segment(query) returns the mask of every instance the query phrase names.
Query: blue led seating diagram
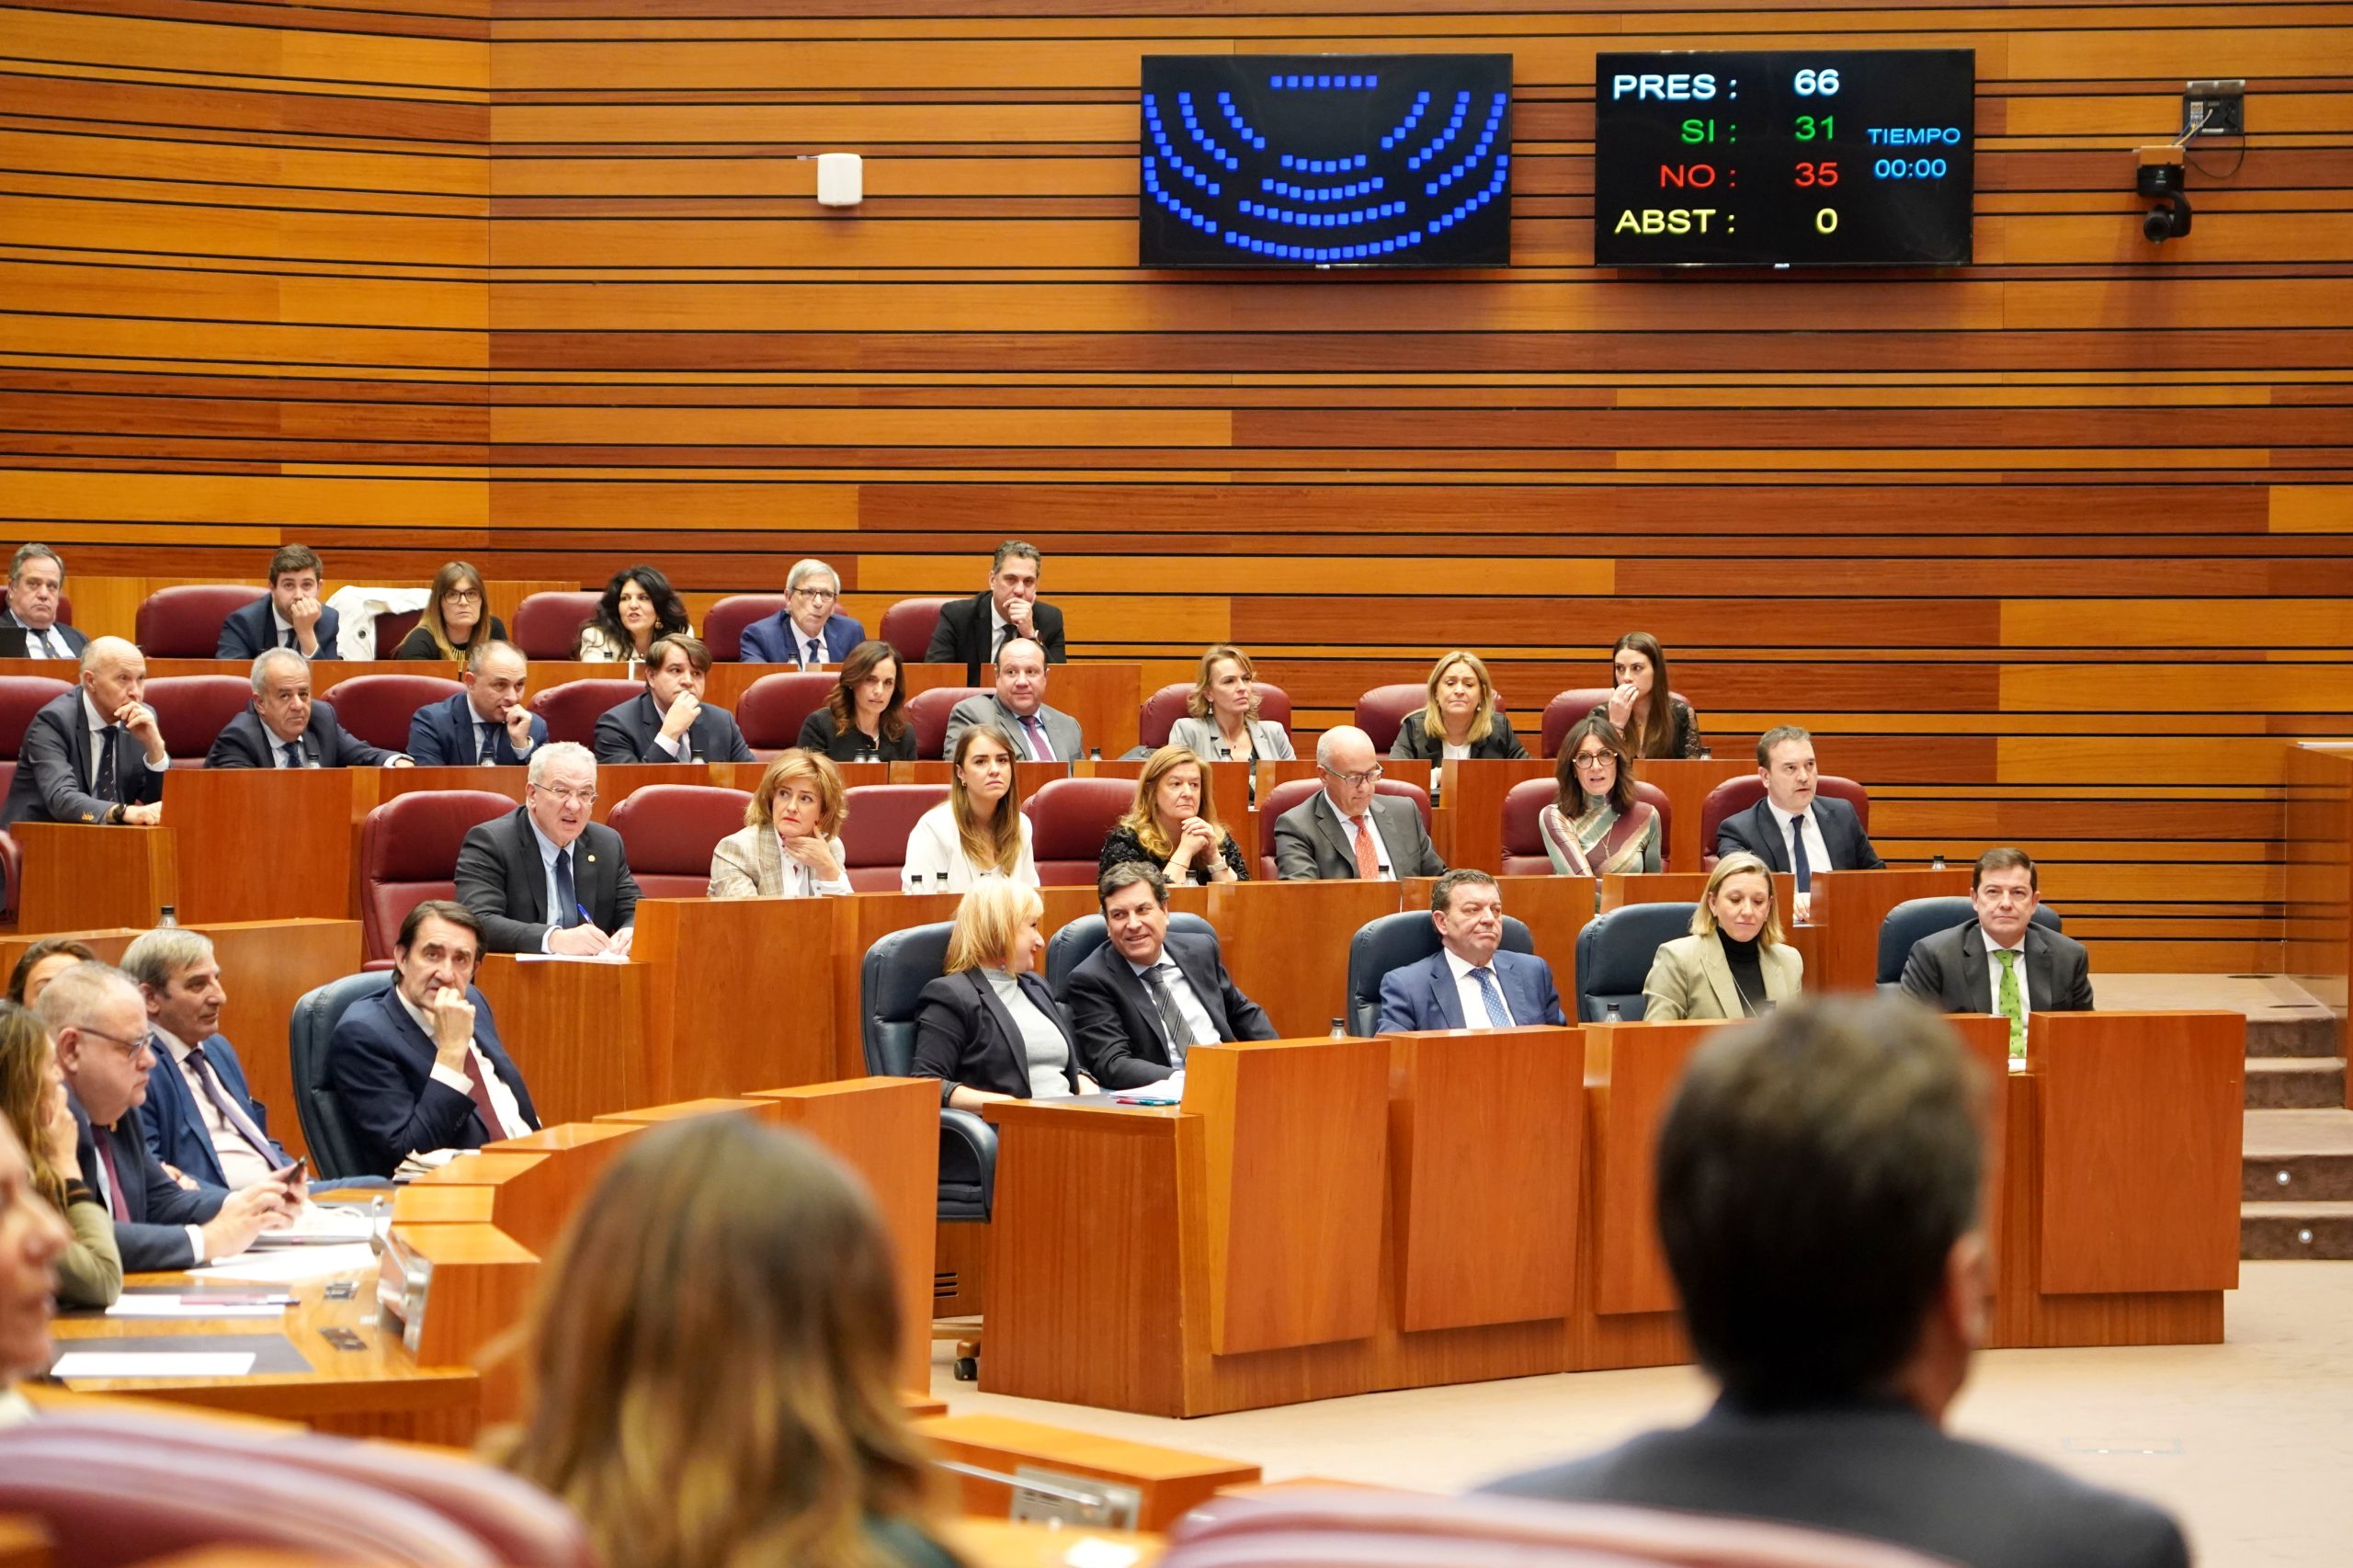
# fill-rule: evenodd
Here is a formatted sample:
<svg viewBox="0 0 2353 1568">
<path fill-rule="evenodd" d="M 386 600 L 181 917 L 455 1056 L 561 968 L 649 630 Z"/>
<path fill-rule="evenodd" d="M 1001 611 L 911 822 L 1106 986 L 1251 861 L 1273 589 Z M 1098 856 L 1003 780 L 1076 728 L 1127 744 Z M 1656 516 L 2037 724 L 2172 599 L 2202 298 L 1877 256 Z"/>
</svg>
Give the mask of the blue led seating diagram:
<svg viewBox="0 0 2353 1568">
<path fill-rule="evenodd" d="M 1144 199 L 1177 222 L 1251 258 L 1310 264 L 1412 258 L 1416 248 L 1466 222 L 1508 191 L 1508 92 L 1415 90 L 1387 131 L 1358 149 L 1319 149 L 1315 156 L 1273 147 L 1231 92 L 1146 91 L 1142 97 L 1142 187 Z M 1269 96 L 1367 98 L 1381 90 L 1378 72 L 1284 70 L 1263 78 Z"/>
</svg>

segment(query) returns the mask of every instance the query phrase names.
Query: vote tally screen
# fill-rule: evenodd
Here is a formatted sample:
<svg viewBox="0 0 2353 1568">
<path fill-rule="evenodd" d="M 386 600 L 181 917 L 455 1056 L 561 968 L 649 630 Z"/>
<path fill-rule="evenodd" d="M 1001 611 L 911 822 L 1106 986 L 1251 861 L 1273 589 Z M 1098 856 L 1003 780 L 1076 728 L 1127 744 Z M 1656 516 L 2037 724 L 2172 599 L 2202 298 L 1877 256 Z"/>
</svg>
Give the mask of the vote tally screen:
<svg viewBox="0 0 2353 1568">
<path fill-rule="evenodd" d="M 1804 265 L 1960 266 L 1972 261 L 1974 51 L 1603 52 L 1596 74 L 1596 262 L 1603 266 Z"/>
</svg>

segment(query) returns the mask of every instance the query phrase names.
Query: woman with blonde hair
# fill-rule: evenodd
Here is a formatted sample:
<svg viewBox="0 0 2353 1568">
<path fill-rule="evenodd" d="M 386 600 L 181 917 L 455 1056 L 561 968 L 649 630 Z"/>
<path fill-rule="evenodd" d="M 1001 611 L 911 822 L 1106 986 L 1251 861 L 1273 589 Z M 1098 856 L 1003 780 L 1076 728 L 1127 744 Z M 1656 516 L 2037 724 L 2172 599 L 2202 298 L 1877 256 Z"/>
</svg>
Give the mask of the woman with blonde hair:
<svg viewBox="0 0 2353 1568">
<path fill-rule="evenodd" d="M 646 1131 L 612 1164 L 578 1211 L 550 1269 L 530 1325 L 531 1412 L 520 1429 L 492 1444 L 505 1467 L 554 1493 L 584 1520 L 603 1561 L 620 1568 L 953 1568 L 956 1559 L 938 1543 L 926 1454 L 909 1427 L 895 1372 L 903 1325 L 889 1240 L 869 1195 L 832 1159 L 801 1136 L 722 1114 Z"/>
<path fill-rule="evenodd" d="M 1390 751 L 1392 758 L 1425 760 L 1435 765 L 1452 758 L 1524 759 L 1528 755 L 1506 717 L 1496 709 L 1492 684 L 1484 663 L 1473 653 L 1459 650 L 1444 653 L 1435 664 L 1427 682 L 1427 702 L 1422 711 L 1406 716 Z"/>
<path fill-rule="evenodd" d="M 943 976 L 927 983 L 919 994 L 912 1074 L 941 1081 L 941 1105 L 969 1109 L 1006 1098 L 1051 1098 L 1097 1092 L 1094 1081 L 1079 1070 L 1074 1029 L 1037 970 L 1046 943 L 1041 931 L 1043 903 L 1036 889 L 997 878 L 976 886 L 965 895 L 955 920 Z"/>
<path fill-rule="evenodd" d="M 1010 738 L 994 723 L 978 723 L 962 731 L 952 752 L 949 800 L 924 813 L 911 829 L 904 863 L 903 887 L 909 892 L 964 892 L 985 880 L 1001 877 L 1032 888 L 1040 884 L 1033 854 L 1031 823 L 1022 811 L 1015 759 L 1019 755 Z"/>
<path fill-rule="evenodd" d="M 1173 743 L 1152 755 L 1139 777 L 1132 806 L 1108 834 L 1099 854 L 1098 875 L 1116 865 L 1135 861 L 1158 866 L 1170 884 L 1185 881 L 1203 883 L 1249 880 L 1248 865 L 1233 837 L 1217 820 L 1209 770 L 1194 749 Z"/>
<path fill-rule="evenodd" d="M 74 1114 L 51 1037 L 37 1014 L 15 1003 L 0 1003 L 0 1116 L 27 1153 L 34 1190 L 66 1221 L 74 1237 L 55 1260 L 58 1301 L 68 1307 L 100 1308 L 112 1305 L 121 1293 L 122 1267 L 109 1210 L 83 1181 L 79 1165 L 80 1127 Z"/>
<path fill-rule="evenodd" d="M 499 619 L 488 613 L 484 584 L 478 571 L 467 562 L 452 561 L 437 572 L 419 619 L 389 657 L 397 660 L 443 660 L 462 665 L 473 648 L 488 642 L 507 642 L 506 629 Z"/>
<path fill-rule="evenodd" d="M 1556 767 L 1556 798 L 1539 812 L 1539 831 L 1555 873 L 1586 878 L 1623 872 L 1657 872 L 1663 866 L 1659 820 L 1654 807 L 1635 796 L 1632 761 L 1622 736 L 1606 721 L 1589 716 L 1574 725 L 1563 739 Z"/>
<path fill-rule="evenodd" d="M 793 747 L 779 754 L 767 767 L 746 808 L 744 827 L 719 841 L 714 849 L 707 895 L 712 899 L 836 896 L 851 893 L 839 832 L 847 817 L 846 792 L 839 772 L 828 758 Z"/>
<path fill-rule="evenodd" d="M 1222 643 L 1207 649 L 1201 658 L 1194 688 L 1187 699 L 1188 713 L 1173 723 L 1168 744 L 1188 747 L 1205 760 L 1293 760 L 1295 754 L 1288 734 L 1281 724 L 1260 718 L 1255 665 L 1242 648 Z"/>
<path fill-rule="evenodd" d="M 1689 935 L 1661 944 L 1644 984 L 1645 1021 L 1749 1018 L 1798 994 L 1802 985 L 1803 957 L 1784 941 L 1770 873 L 1761 858 L 1745 852 L 1723 857 L 1713 869 L 1692 919 Z"/>
</svg>

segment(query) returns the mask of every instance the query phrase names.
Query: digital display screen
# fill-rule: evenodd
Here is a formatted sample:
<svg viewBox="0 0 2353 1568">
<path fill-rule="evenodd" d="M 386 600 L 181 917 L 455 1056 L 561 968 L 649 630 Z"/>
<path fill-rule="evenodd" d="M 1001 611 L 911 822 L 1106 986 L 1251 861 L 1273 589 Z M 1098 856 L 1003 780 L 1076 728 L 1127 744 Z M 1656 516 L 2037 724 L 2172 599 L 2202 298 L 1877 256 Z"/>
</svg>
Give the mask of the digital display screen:
<svg viewBox="0 0 2353 1568">
<path fill-rule="evenodd" d="M 1813 51 L 1603 53 L 1596 59 L 1596 262 L 1601 265 L 1808 265 L 1961 266 L 1972 260 L 1974 52 L 1970 51 Z"/>
<path fill-rule="evenodd" d="M 1498 267 L 1509 264 L 1510 55 L 1439 55 L 1147 56 L 1142 62 L 1140 262 L 1148 267 Z"/>
</svg>

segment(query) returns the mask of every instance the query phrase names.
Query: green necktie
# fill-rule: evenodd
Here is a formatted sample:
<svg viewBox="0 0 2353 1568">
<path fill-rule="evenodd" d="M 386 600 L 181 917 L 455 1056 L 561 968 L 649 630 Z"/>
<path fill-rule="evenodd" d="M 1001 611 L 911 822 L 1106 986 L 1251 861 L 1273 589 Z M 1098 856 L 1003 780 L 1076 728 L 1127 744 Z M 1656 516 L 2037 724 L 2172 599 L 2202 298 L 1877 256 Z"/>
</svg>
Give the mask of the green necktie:
<svg viewBox="0 0 2353 1568">
<path fill-rule="evenodd" d="M 2002 971 L 1997 994 L 1997 1013 L 2009 1020 L 2009 1053 L 2012 1058 L 2024 1058 L 2026 1048 L 2027 1023 L 2016 964 L 2018 954 L 2012 949 L 1996 949 L 1994 955 L 2000 964 Z"/>
</svg>

